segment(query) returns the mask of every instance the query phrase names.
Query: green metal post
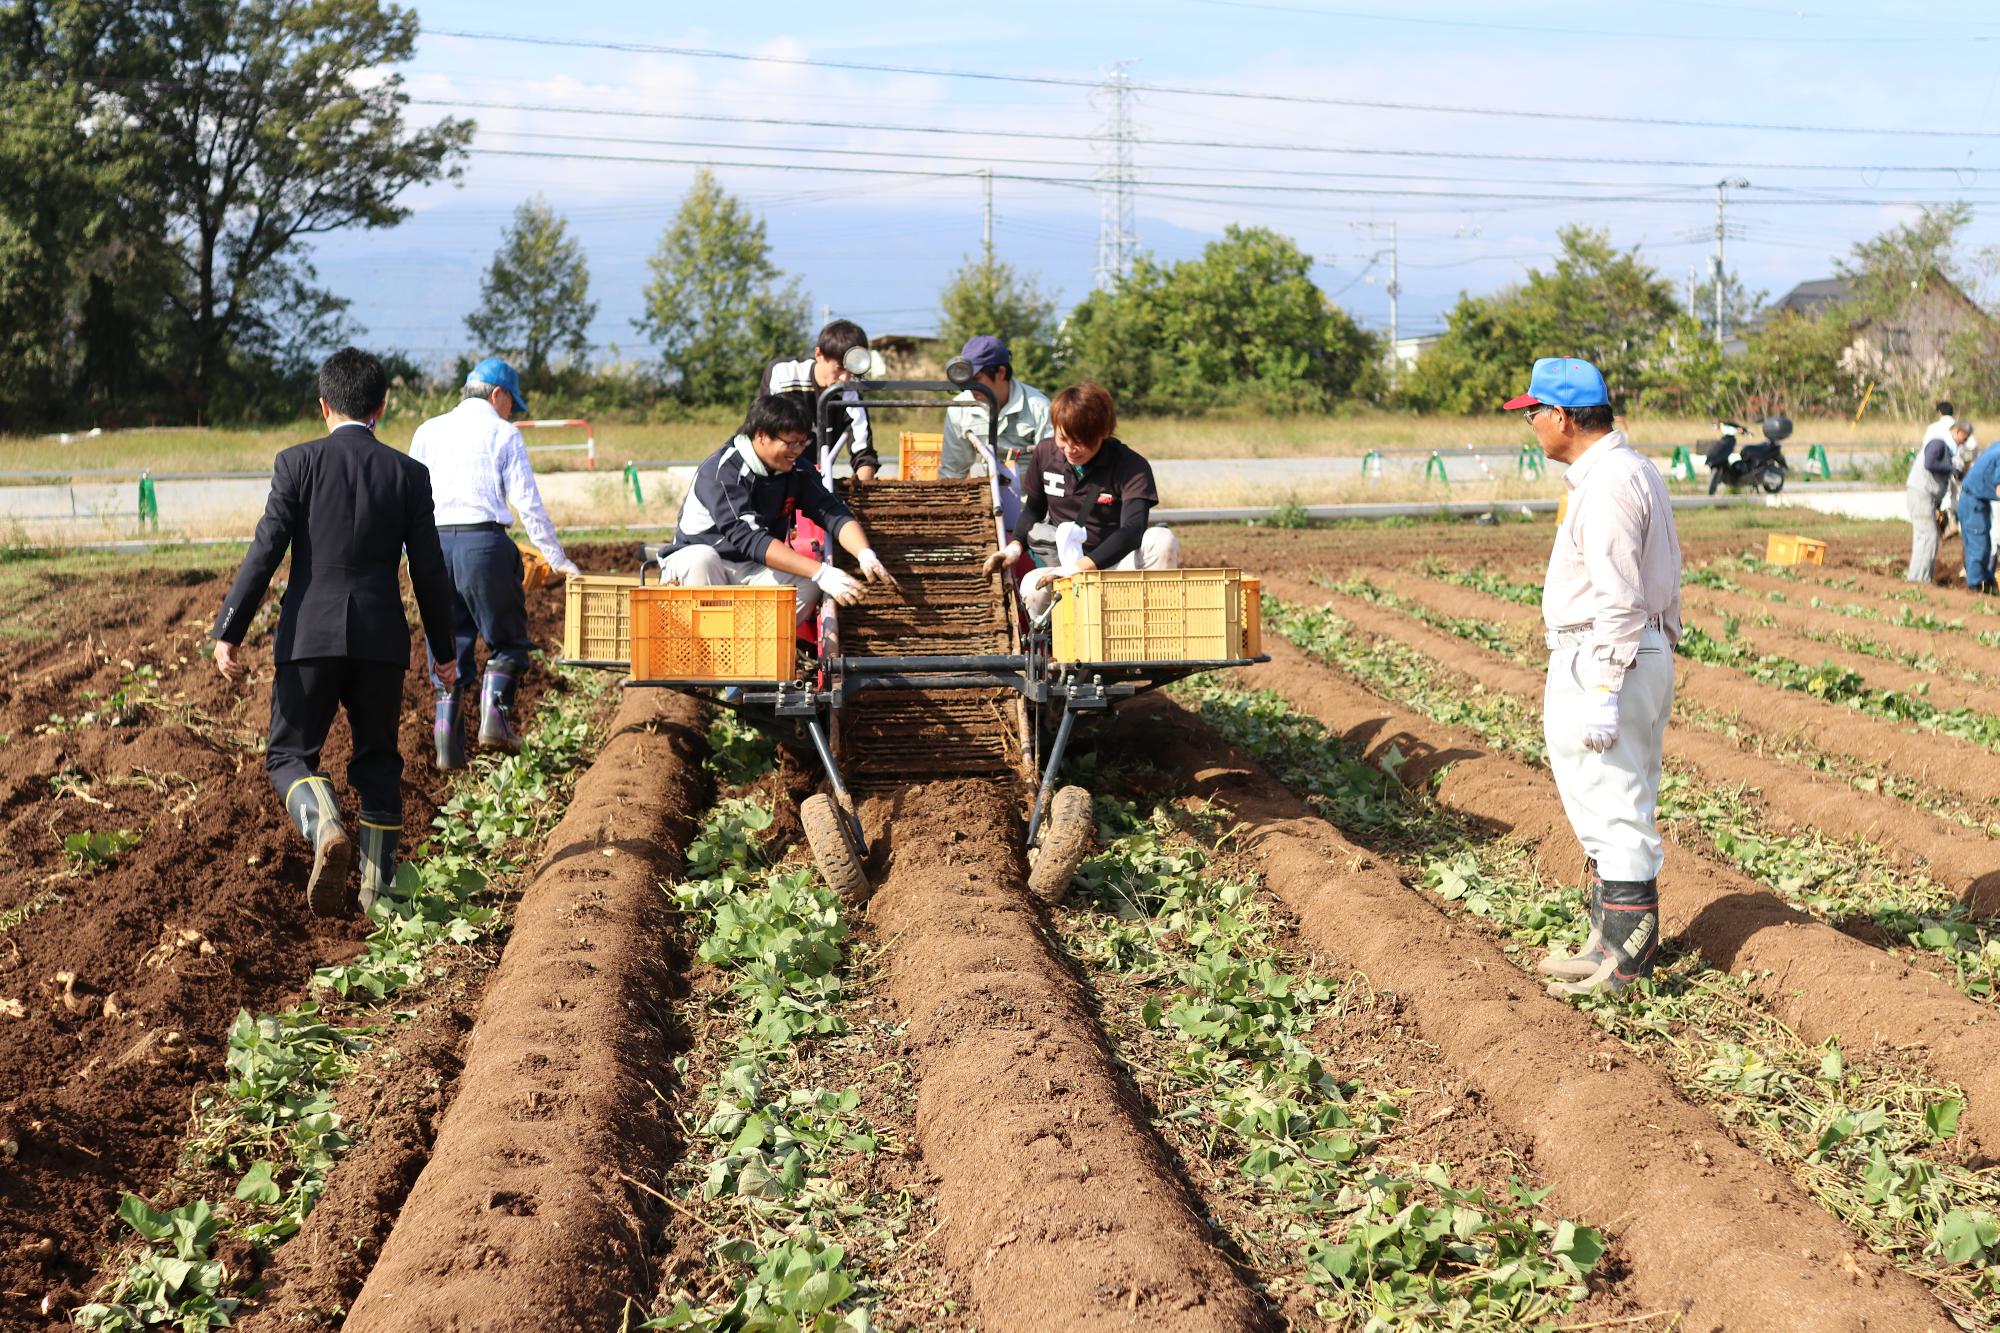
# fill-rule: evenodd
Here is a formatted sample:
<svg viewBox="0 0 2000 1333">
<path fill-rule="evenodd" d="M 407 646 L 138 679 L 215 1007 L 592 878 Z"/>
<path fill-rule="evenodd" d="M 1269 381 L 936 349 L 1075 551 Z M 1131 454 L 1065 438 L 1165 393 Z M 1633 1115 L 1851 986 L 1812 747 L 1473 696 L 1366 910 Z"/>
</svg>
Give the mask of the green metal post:
<svg viewBox="0 0 2000 1333">
<path fill-rule="evenodd" d="M 1670 462 L 1669 475 L 1679 480 L 1690 481 L 1696 480 L 1690 450 L 1685 446 L 1675 446 Z"/>
<path fill-rule="evenodd" d="M 1831 479 L 1830 463 L 1824 444 L 1813 444 L 1808 450 L 1806 475 L 1816 475 L 1822 479 Z"/>
<path fill-rule="evenodd" d="M 1522 444 L 1517 457 L 1517 476 L 1530 479 L 1539 479 L 1545 475 L 1545 454 L 1539 445 L 1534 443 Z"/>
<path fill-rule="evenodd" d="M 1383 474 L 1383 456 L 1379 450 L 1370 450 L 1364 454 L 1362 461 L 1363 476 L 1372 480 L 1380 479 Z"/>
<path fill-rule="evenodd" d="M 643 494 L 638 470 L 635 462 L 628 462 L 624 469 L 624 477 L 630 488 L 634 504 L 643 507 Z"/>
<path fill-rule="evenodd" d="M 1440 454 L 1434 451 L 1427 462 L 1425 478 L 1428 483 L 1434 474 L 1439 483 L 1449 486 L 1449 482 L 1444 462 Z"/>
<path fill-rule="evenodd" d="M 159 518 L 156 487 L 149 471 L 144 471 L 140 480 L 138 488 L 138 516 L 141 523 L 149 523 L 157 529 Z"/>
</svg>

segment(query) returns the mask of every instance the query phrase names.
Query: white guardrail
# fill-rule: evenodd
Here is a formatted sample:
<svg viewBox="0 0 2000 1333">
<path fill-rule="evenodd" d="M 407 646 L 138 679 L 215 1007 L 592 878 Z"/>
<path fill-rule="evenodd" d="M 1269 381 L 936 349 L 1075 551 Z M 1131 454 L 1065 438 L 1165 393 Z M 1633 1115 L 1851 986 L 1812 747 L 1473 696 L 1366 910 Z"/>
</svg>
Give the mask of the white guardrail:
<svg viewBox="0 0 2000 1333">
<path fill-rule="evenodd" d="M 520 430 L 575 428 L 582 429 L 585 437 L 581 444 L 571 444 L 528 445 L 529 452 L 584 452 L 586 456 L 586 465 L 589 470 L 596 470 L 597 462 L 594 429 L 587 419 L 574 418 L 570 419 L 549 419 L 518 421 L 514 423 Z"/>
</svg>

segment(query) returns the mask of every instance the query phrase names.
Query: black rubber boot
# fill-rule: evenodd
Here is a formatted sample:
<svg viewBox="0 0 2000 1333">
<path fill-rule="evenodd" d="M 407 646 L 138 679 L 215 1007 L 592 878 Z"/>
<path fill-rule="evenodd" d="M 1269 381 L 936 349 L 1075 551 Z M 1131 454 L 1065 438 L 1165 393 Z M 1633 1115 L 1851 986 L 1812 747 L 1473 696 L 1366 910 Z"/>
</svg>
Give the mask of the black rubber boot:
<svg viewBox="0 0 2000 1333">
<path fill-rule="evenodd" d="M 341 916 L 347 909 L 346 880 L 353 853 L 353 843 L 341 825 L 330 779 L 321 774 L 296 781 L 287 793 L 285 805 L 296 826 L 312 846 L 314 855 L 306 891 L 309 908 L 320 916 Z"/>
<path fill-rule="evenodd" d="M 521 747 L 520 739 L 511 726 L 511 715 L 517 684 L 517 676 L 512 671 L 489 666 L 482 680 L 478 740 L 480 745 L 500 749 L 510 754 L 517 753 Z"/>
<path fill-rule="evenodd" d="M 365 914 L 378 898 L 389 891 L 395 882 L 400 826 L 363 813 L 359 834 L 361 865 L 358 904 L 361 911 Z"/>
<path fill-rule="evenodd" d="M 1640 881 L 1604 880 L 1601 943 L 1605 955 L 1590 974 L 1569 982 L 1552 982 L 1547 989 L 1551 995 L 1617 994 L 1632 982 L 1650 975 L 1659 944 L 1659 904 L 1656 880 Z"/>
<path fill-rule="evenodd" d="M 438 771 L 450 771 L 464 769 L 467 765 L 462 703 L 462 695 L 456 689 L 440 688 L 437 695 L 434 729 L 435 761 Z"/>
<path fill-rule="evenodd" d="M 1580 980 L 1594 973 L 1607 956 L 1603 941 L 1603 898 L 1604 882 L 1599 875 L 1593 861 L 1590 865 L 1590 884 L 1588 894 L 1588 913 L 1589 935 L 1583 948 L 1573 956 L 1552 953 L 1538 964 L 1538 970 L 1547 975 L 1570 981 Z"/>
</svg>

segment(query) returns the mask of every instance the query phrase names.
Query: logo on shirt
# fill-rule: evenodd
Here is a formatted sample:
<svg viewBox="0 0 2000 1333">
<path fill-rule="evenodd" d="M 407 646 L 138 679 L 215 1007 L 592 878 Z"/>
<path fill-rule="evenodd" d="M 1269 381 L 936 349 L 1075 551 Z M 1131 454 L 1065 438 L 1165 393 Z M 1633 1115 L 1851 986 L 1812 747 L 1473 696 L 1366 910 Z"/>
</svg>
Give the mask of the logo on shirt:
<svg viewBox="0 0 2000 1333">
<path fill-rule="evenodd" d="M 1060 496 L 1065 494 L 1065 477 L 1062 473 L 1044 471 L 1043 476 L 1045 489 L 1047 493 Z"/>
</svg>

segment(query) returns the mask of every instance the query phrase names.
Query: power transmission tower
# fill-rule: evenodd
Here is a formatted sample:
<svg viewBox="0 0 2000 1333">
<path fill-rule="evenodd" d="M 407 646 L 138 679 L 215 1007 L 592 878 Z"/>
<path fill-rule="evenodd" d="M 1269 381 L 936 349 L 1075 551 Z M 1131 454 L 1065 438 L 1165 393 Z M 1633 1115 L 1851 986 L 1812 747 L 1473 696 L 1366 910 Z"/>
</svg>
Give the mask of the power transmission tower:
<svg viewBox="0 0 2000 1333">
<path fill-rule="evenodd" d="M 1389 277 L 1384 290 L 1388 298 L 1388 353 L 1387 368 L 1392 388 L 1396 380 L 1400 367 L 1399 340 L 1399 299 L 1400 293 L 1398 224 L 1394 218 L 1385 224 L 1370 222 L 1351 224 L 1360 229 L 1365 229 L 1371 237 L 1379 235 L 1379 228 L 1386 225 L 1389 241 L 1387 248 L 1369 256 L 1370 266 L 1387 256 L 1389 265 Z"/>
<path fill-rule="evenodd" d="M 1137 250 L 1133 189 L 1135 128 L 1132 114 L 1133 90 L 1128 61 L 1120 60 L 1107 65 L 1105 81 L 1092 99 L 1107 115 L 1093 137 L 1104 160 L 1097 177 L 1100 184 L 1100 229 L 1095 277 L 1099 288 L 1107 288 L 1126 273 Z"/>
<path fill-rule="evenodd" d="M 1715 227 L 1714 284 L 1714 306 L 1717 347 L 1721 347 L 1727 338 L 1725 306 L 1725 282 L 1726 190 L 1730 188 L 1743 189 L 1749 187 L 1749 182 L 1741 178 L 1726 178 L 1716 183 L 1717 217 Z"/>
</svg>

